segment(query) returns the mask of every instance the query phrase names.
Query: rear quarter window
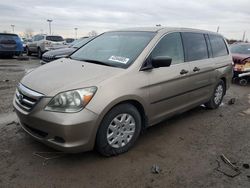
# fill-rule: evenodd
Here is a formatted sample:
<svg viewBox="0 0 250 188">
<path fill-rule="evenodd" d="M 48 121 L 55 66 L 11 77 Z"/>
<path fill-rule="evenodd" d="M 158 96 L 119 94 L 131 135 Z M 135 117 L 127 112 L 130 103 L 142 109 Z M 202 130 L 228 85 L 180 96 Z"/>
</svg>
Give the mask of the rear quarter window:
<svg viewBox="0 0 250 188">
<path fill-rule="evenodd" d="M 208 57 L 208 52 L 206 42 L 204 36 L 205 35 L 201 33 L 197 33 L 185 32 L 186 33 L 182 33 L 182 36 L 184 45 L 185 57 L 185 61 L 194 61 L 198 60 L 207 59 Z"/>
<path fill-rule="evenodd" d="M 218 57 L 228 55 L 228 50 L 224 40 L 223 37 L 216 35 L 209 35 L 209 39 L 211 44 L 212 49 L 213 57 Z"/>
</svg>

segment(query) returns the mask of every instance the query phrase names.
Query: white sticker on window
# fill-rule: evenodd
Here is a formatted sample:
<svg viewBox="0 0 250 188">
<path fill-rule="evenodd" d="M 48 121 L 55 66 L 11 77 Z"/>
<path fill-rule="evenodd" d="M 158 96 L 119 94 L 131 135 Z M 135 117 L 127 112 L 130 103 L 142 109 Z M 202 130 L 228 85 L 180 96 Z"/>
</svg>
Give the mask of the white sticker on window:
<svg viewBox="0 0 250 188">
<path fill-rule="evenodd" d="M 127 64 L 129 60 L 129 58 L 117 56 L 112 56 L 107 60 L 118 62 L 123 64 Z"/>
</svg>

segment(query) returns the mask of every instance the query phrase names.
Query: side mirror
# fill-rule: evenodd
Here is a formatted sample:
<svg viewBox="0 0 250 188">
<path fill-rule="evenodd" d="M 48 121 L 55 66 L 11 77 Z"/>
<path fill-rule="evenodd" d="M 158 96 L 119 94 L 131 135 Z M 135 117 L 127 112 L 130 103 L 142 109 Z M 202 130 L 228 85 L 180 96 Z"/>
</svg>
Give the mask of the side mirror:
<svg viewBox="0 0 250 188">
<path fill-rule="evenodd" d="M 169 67 L 171 64 L 172 60 L 173 59 L 167 56 L 155 56 L 157 57 L 153 57 L 151 61 L 153 68 L 165 67 Z"/>
</svg>

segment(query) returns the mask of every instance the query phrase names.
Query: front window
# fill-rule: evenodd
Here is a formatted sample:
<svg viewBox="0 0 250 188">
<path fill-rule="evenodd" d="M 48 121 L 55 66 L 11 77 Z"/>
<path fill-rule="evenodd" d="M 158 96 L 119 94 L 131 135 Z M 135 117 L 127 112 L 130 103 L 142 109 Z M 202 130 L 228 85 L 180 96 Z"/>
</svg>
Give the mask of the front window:
<svg viewBox="0 0 250 188">
<path fill-rule="evenodd" d="M 250 44 L 235 44 L 237 45 L 233 45 L 230 47 L 231 53 L 243 54 L 250 55 Z"/>
<path fill-rule="evenodd" d="M 130 66 L 140 54 L 154 36 L 156 34 L 153 32 L 108 32 L 99 36 L 88 43 L 82 47 L 77 51 L 73 54 L 71 56 L 72 59 L 89 62 L 89 63 L 93 63 L 104 64 L 104 65 L 117 67 L 126 68 Z"/>
</svg>

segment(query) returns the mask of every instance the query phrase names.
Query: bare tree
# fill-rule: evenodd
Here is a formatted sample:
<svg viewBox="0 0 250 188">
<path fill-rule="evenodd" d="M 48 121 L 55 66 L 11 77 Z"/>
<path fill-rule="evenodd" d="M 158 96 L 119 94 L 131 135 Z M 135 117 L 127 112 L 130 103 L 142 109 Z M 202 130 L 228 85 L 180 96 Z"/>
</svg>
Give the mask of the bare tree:
<svg viewBox="0 0 250 188">
<path fill-rule="evenodd" d="M 89 37 L 97 36 L 99 34 L 94 30 L 92 30 L 92 31 L 88 33 Z"/>
<path fill-rule="evenodd" d="M 33 36 L 33 30 L 29 28 L 27 28 L 23 34 L 24 37 L 27 38 L 32 38 Z"/>
</svg>

